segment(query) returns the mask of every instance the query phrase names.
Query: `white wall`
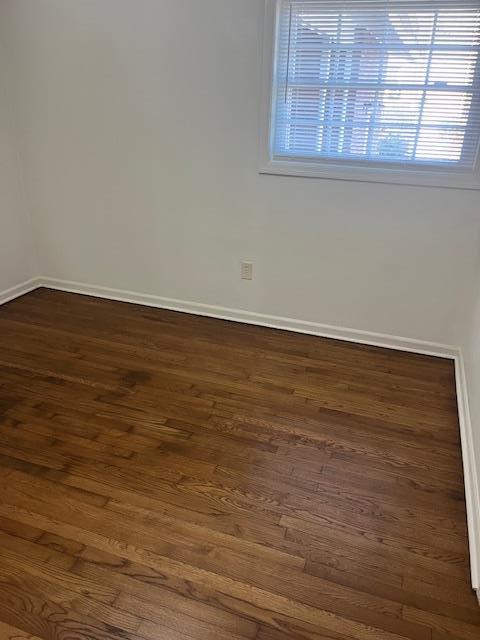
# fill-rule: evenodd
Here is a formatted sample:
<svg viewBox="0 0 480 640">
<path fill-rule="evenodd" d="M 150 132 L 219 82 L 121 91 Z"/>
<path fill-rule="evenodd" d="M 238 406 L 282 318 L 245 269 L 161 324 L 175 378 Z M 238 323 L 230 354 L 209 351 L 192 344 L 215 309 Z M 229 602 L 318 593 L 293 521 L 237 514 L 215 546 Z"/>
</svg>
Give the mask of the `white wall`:
<svg viewBox="0 0 480 640">
<path fill-rule="evenodd" d="M 469 397 L 471 412 L 478 417 L 478 422 L 480 426 L 480 245 L 479 243 L 478 260 L 470 290 L 469 302 L 462 311 L 465 320 L 465 324 L 463 338 L 460 345 L 464 354 L 465 366 L 467 373 L 469 385 Z M 478 450 L 480 455 L 480 429 L 478 429 Z M 480 193 L 479 195 L 479 209 L 480 207 Z M 479 389 L 479 393 L 475 392 Z"/>
<path fill-rule="evenodd" d="M 470 524 L 470 542 L 472 554 L 473 577 L 480 601 L 480 259 L 475 282 L 471 290 L 471 302 L 463 309 L 466 320 L 466 328 L 461 345 L 464 359 L 465 373 L 467 384 L 469 411 L 467 417 L 467 428 L 471 423 L 471 427 L 467 432 L 463 447 L 464 458 L 471 453 L 467 466 L 471 468 L 469 481 L 467 468 L 466 484 L 470 487 L 468 494 L 472 503 L 473 520 Z M 468 440 L 471 433 L 471 441 Z"/>
<path fill-rule="evenodd" d="M 36 269 L 31 230 L 26 208 L 26 203 L 23 190 L 18 150 L 18 134 L 14 110 L 14 102 L 11 90 L 11 68 L 6 51 L 2 44 L 3 27 L 2 14 L 3 5 L 0 5 L 0 295 L 5 291 L 22 283 L 36 275 Z"/>
<path fill-rule="evenodd" d="M 12 49 L 16 57 L 17 92 L 24 130 L 22 144 L 31 205 L 41 248 L 41 275 L 146 293 L 451 344 L 461 340 L 463 320 L 458 314 L 469 294 L 479 237 L 478 192 L 264 176 L 257 173 L 257 140 L 261 71 L 260 58 L 263 0 L 6 0 Z M 250 284 L 239 280 L 239 262 L 244 257 L 255 262 L 255 279 Z"/>
<path fill-rule="evenodd" d="M 471 418 L 474 426 L 473 433 L 478 471 L 480 473 L 480 276 L 478 285 L 477 283 L 475 304 L 470 317 L 470 323 L 469 330 L 463 348 L 468 385 Z"/>
</svg>

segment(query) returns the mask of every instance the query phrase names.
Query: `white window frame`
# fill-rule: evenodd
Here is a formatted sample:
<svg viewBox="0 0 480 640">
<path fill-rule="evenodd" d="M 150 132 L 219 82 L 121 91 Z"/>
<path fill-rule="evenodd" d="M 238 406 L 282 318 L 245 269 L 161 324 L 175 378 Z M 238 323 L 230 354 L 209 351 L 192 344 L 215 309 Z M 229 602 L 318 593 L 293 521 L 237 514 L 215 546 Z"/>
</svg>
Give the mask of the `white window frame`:
<svg viewBox="0 0 480 640">
<path fill-rule="evenodd" d="M 263 174 L 357 181 L 468 189 L 480 189 L 480 149 L 477 149 L 475 165 L 471 172 L 457 171 L 453 168 L 446 170 L 435 168 L 394 168 L 381 163 L 377 165 L 370 163 L 366 166 L 349 164 L 347 160 L 343 163 L 321 159 L 317 161 L 304 161 L 296 159 L 274 159 L 272 146 L 274 123 L 274 79 L 277 56 L 277 38 L 279 26 L 279 12 L 280 0 L 265 0 L 261 98 L 261 120 L 259 136 L 259 172 Z"/>
</svg>

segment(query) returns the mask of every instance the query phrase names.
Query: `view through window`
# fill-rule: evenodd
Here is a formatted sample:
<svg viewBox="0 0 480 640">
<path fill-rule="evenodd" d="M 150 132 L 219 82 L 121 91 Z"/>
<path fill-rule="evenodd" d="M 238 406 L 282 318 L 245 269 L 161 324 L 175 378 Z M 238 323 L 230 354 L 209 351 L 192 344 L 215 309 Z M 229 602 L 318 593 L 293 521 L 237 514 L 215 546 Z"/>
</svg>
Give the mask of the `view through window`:
<svg viewBox="0 0 480 640">
<path fill-rule="evenodd" d="M 480 3 L 472 0 L 380 1 L 291 1 L 280 2 L 275 88 L 273 156 L 313 159 L 367 160 L 371 162 L 446 165 L 469 168 L 474 164 L 480 130 L 479 95 Z"/>
</svg>

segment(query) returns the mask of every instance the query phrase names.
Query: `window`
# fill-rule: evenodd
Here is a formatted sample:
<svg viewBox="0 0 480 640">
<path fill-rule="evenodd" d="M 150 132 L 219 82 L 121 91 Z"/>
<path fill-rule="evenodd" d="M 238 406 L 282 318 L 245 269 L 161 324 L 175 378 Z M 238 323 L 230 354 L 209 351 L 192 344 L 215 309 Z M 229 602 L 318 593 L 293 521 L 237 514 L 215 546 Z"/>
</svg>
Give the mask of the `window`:
<svg viewBox="0 0 480 640">
<path fill-rule="evenodd" d="M 262 171 L 273 173 L 480 188 L 478 176 L 478 153 L 480 130 L 480 0 L 267 0 L 265 54 L 268 78 L 265 100 L 265 133 Z"/>
</svg>

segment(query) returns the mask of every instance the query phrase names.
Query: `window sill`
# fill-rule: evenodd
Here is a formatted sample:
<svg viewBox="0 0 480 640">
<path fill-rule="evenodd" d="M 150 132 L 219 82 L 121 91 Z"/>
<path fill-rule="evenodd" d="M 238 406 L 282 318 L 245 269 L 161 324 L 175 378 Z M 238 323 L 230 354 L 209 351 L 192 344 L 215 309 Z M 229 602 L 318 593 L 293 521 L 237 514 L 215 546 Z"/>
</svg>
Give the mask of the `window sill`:
<svg viewBox="0 0 480 640">
<path fill-rule="evenodd" d="M 312 162 L 277 160 L 270 160 L 260 168 L 259 173 L 283 176 L 290 176 L 308 178 L 315 178 L 405 185 L 477 190 L 480 190 L 480 176 L 470 173 L 464 174 L 442 171 L 392 169 L 383 167 L 372 167 L 344 166 L 336 164 L 323 164 Z"/>
</svg>

